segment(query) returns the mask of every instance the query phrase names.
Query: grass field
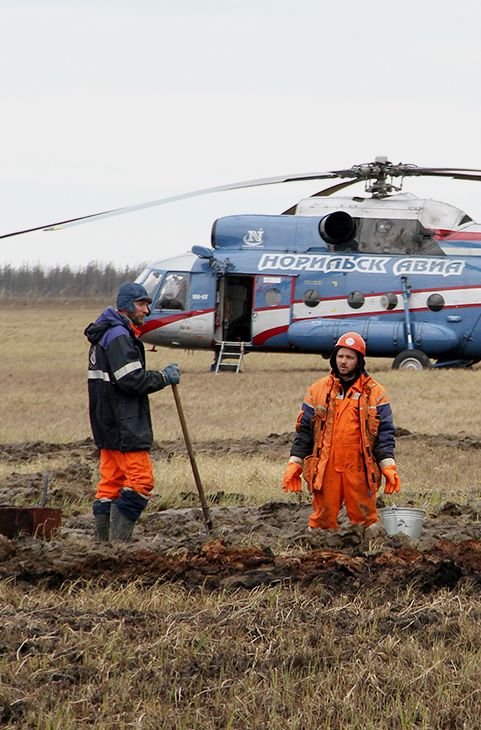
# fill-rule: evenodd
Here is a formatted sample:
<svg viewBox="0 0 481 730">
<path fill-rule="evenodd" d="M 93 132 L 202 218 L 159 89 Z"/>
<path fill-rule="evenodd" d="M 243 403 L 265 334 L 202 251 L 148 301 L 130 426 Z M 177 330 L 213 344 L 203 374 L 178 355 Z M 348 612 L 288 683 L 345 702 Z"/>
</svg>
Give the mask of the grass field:
<svg viewBox="0 0 481 730">
<path fill-rule="evenodd" d="M 392 580 L 370 589 L 354 581 L 293 585 L 287 579 L 269 587 L 215 591 L 166 582 L 85 580 L 30 585 L 18 576 L 0 582 L 0 727 L 46 730 L 137 728 L 187 730 L 332 728 L 473 730 L 480 726 L 481 584 L 475 580 L 459 581 L 452 590 L 444 588 L 426 594 L 418 584 L 397 586 L 394 560 Z M 208 373 L 211 354 L 162 349 L 147 355 L 152 369 L 177 361 L 182 370 L 180 393 L 206 492 L 243 492 L 249 505 L 294 498 L 283 494 L 279 484 L 288 452 L 270 454 L 258 446 L 272 434 L 290 433 L 307 385 L 327 371 L 327 362 L 316 356 L 262 354 L 248 355 L 242 375 Z M 86 393 L 87 344 L 81 332 L 102 308 L 86 304 L 32 305 L 0 305 L 2 332 L 2 417 L 0 421 L 0 446 L 31 443 L 66 444 L 90 438 Z M 412 373 L 391 371 L 390 362 L 371 360 L 367 368 L 388 388 L 397 427 L 426 436 L 399 438 L 396 456 L 404 486 L 400 501 L 435 510 L 444 503 L 470 504 L 481 497 L 481 449 L 476 446 L 481 430 L 481 412 L 477 404 L 481 383 L 481 370 Z M 179 490 L 193 487 L 189 463 L 184 452 L 165 459 L 160 452 L 155 460 L 158 499 L 176 507 Z M 1 459 L 0 482 L 7 487 L 18 478 L 68 466 L 64 452 L 19 460 Z M 155 436 L 159 442 L 180 440 L 181 433 L 172 394 L 167 390 L 151 397 Z M 88 514 L 96 476 L 87 487 L 61 486 L 55 497 L 68 514 Z M 0 561 L 19 548 L 0 540 Z M 228 445 L 244 440 L 247 448 L 228 451 Z M 62 541 L 53 541 L 47 550 L 62 551 Z M 217 454 L 211 444 L 224 445 Z M 79 541 L 79 553 L 87 548 Z"/>
<path fill-rule="evenodd" d="M 82 333 L 86 325 L 98 315 L 100 307 L 59 304 L 55 306 L 0 306 L 0 318 L 3 334 L 2 358 L 3 396 L 3 416 L 0 425 L 1 443 L 36 439 L 63 441 L 86 437 L 89 433 L 86 403 L 86 373 L 87 343 Z M 213 354 L 163 348 L 148 354 L 149 367 L 159 368 L 172 361 L 180 363 L 183 374 L 181 386 L 183 404 L 194 439 L 226 438 L 226 423 L 231 438 L 292 430 L 294 419 L 308 384 L 327 371 L 327 362 L 316 355 L 249 354 L 246 359 L 244 373 L 236 377 L 231 374 L 214 375 L 207 371 Z M 415 374 L 390 370 L 390 360 L 368 360 L 368 369 L 388 388 L 398 427 L 421 433 L 473 434 L 479 432 L 481 418 L 475 399 L 481 380 L 481 369 L 425 372 Z M 152 407 L 157 439 L 176 438 L 180 432 L 172 398 L 166 392 L 152 397 Z"/>
<path fill-rule="evenodd" d="M 86 325 L 96 317 L 101 307 L 60 304 L 31 307 L 3 306 L 0 311 L 3 334 L 2 363 L 3 383 L 0 443 L 43 441 L 50 443 L 75 441 L 89 437 L 86 385 L 87 342 L 82 333 Z M 192 442 L 197 445 L 214 440 L 222 442 L 244 438 L 264 439 L 271 433 L 291 433 L 307 385 L 328 371 L 326 360 L 312 355 L 249 354 L 242 374 L 208 372 L 213 354 L 163 348 L 147 354 L 149 367 L 160 368 L 171 362 L 178 362 L 182 370 L 180 393 Z M 475 399 L 481 387 L 481 369 L 441 371 L 415 373 L 392 371 L 388 360 L 368 360 L 368 370 L 388 388 L 397 427 L 416 433 L 438 436 L 477 436 L 481 431 L 481 414 Z M 420 506 L 445 500 L 448 493 L 458 501 L 480 490 L 477 475 L 481 473 L 481 451 L 477 449 L 460 449 L 457 441 L 435 440 L 429 444 L 412 439 L 398 442 L 397 457 L 407 497 Z M 248 484 L 251 498 L 261 502 L 279 495 L 279 482 L 285 460 L 253 453 L 247 458 L 238 454 L 223 456 L 221 463 L 216 455 L 199 455 L 198 459 L 208 489 L 237 491 Z M 169 388 L 150 397 L 155 437 L 160 441 L 176 439 L 182 436 L 174 401 Z M 160 460 L 156 462 L 157 489 L 172 497 L 191 480 L 189 460 L 181 457 L 170 462 L 168 471 Z M 31 461 L 24 469 L 43 471 L 43 463 Z M 7 467 L 0 464 L 0 477 Z"/>
</svg>

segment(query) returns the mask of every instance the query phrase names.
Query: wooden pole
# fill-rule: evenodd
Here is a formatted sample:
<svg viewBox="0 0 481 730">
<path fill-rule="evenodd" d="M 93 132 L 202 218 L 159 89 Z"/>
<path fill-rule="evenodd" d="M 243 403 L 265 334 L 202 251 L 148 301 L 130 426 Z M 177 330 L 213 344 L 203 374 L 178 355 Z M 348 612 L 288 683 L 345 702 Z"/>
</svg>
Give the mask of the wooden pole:
<svg viewBox="0 0 481 730">
<path fill-rule="evenodd" d="M 178 385 L 172 384 L 172 389 L 180 422 L 194 477 L 195 482 L 197 487 L 204 516 L 205 522 L 208 532 L 212 532 L 213 526 L 208 506 L 201 481 L 188 431 L 186 422 L 177 386 Z"/>
</svg>

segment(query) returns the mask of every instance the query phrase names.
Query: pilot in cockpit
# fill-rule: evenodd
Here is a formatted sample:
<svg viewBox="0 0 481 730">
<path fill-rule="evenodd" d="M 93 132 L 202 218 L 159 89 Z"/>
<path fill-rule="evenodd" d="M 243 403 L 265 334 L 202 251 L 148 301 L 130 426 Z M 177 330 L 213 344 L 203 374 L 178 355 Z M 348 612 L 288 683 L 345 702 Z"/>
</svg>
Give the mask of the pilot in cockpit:
<svg viewBox="0 0 481 730">
<path fill-rule="evenodd" d="M 170 309 L 185 310 L 186 302 L 186 278 L 180 274 L 172 274 L 167 277 L 161 292 L 158 306 L 162 309 Z"/>
</svg>

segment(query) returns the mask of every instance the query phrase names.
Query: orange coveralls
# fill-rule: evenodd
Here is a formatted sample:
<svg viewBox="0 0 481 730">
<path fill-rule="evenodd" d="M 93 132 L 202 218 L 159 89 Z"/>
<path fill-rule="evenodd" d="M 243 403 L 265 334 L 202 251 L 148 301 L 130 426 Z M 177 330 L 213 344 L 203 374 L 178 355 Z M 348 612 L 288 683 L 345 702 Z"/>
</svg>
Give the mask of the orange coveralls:
<svg viewBox="0 0 481 730">
<path fill-rule="evenodd" d="M 296 430 L 300 431 L 306 418 L 306 409 L 312 416 L 309 426 L 312 430 L 313 440 L 313 453 L 304 458 L 303 474 L 311 492 L 313 511 L 308 522 L 312 528 L 337 528 L 337 516 L 344 502 L 351 523 L 360 523 L 368 526 L 377 521 L 376 494 L 381 482 L 381 472 L 373 453 L 381 421 L 380 410 L 389 421 L 386 433 L 388 443 L 386 456 L 392 456 L 391 446 L 394 442 L 394 429 L 387 395 L 383 387 L 363 372 L 345 394 L 339 379 L 332 374 L 316 382 L 308 388 L 304 403 L 306 407 L 298 415 Z M 297 454 L 294 447 L 292 453 Z"/>
<path fill-rule="evenodd" d="M 100 477 L 95 498 L 99 500 L 105 499 L 116 500 L 120 495 L 122 489 L 130 489 L 148 498 L 154 487 L 154 480 L 151 459 L 148 451 L 141 451 L 123 452 L 116 450 L 100 449 Z"/>
</svg>

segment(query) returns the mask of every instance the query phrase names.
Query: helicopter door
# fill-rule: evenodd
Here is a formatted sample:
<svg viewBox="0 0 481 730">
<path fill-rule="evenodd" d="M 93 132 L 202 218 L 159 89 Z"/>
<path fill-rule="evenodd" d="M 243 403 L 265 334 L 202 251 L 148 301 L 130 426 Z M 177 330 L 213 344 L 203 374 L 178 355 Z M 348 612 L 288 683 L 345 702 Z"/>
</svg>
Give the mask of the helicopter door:
<svg viewBox="0 0 481 730">
<path fill-rule="evenodd" d="M 216 339 L 232 342 L 250 342 L 252 338 L 251 327 L 251 316 L 252 310 L 254 277 L 247 275 L 228 275 L 219 280 L 218 295 Z"/>
<path fill-rule="evenodd" d="M 291 315 L 291 304 L 295 277 L 274 275 L 256 275 L 254 289 L 254 304 L 252 310 L 252 340 L 259 340 L 253 344 L 263 344 L 268 338 L 278 335 L 289 326 Z"/>
</svg>

